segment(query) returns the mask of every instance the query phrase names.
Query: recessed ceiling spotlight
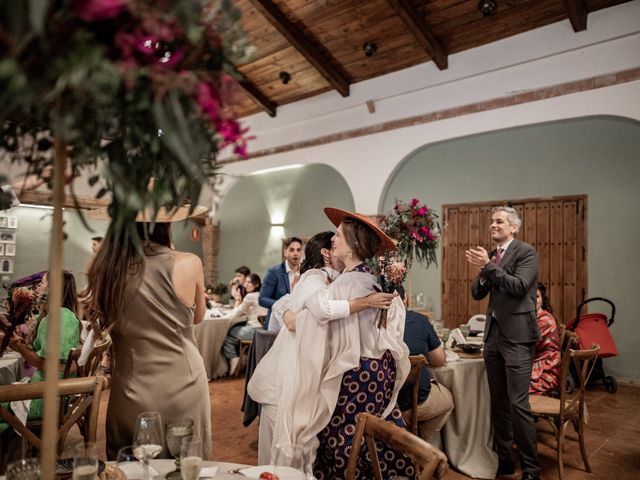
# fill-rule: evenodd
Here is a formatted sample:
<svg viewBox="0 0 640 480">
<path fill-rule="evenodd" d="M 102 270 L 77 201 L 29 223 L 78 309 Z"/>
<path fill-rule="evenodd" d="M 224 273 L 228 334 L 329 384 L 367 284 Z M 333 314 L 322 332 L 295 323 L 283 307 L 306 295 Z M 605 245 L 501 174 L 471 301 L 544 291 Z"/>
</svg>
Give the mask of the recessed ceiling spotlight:
<svg viewBox="0 0 640 480">
<path fill-rule="evenodd" d="M 478 10 L 482 13 L 483 17 L 487 17 L 491 16 L 495 14 L 497 10 L 497 0 L 480 0 L 478 4 Z"/>
<path fill-rule="evenodd" d="M 373 55 L 377 52 L 377 44 L 371 41 L 367 41 L 363 44 L 362 48 L 364 52 L 367 57 L 371 57 Z"/>
<path fill-rule="evenodd" d="M 284 85 L 288 84 L 291 79 L 291 75 L 287 72 L 286 71 L 282 71 L 279 73 L 279 77 L 281 81 Z"/>
</svg>

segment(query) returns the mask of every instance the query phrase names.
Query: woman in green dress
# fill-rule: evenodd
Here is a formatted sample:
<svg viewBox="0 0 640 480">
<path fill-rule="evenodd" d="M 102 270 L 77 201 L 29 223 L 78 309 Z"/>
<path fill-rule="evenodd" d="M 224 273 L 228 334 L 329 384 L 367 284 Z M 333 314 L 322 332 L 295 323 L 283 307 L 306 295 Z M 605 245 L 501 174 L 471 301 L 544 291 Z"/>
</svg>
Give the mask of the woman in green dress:
<svg viewBox="0 0 640 480">
<path fill-rule="evenodd" d="M 79 346 L 81 325 L 77 317 L 77 296 L 74 275 L 67 271 L 63 271 L 63 294 L 60 324 L 60 350 L 59 354 L 60 364 L 60 377 L 62 377 L 64 366 L 70 350 Z M 20 353 L 25 361 L 37 369 L 31 379 L 31 383 L 44 381 L 44 367 L 46 352 L 48 315 L 45 309 L 37 320 L 34 339 L 31 345 L 27 345 L 21 337 L 14 335 L 9 344 L 11 348 Z M 33 399 L 29 407 L 28 420 L 39 419 L 43 417 L 43 404 L 42 399 Z M 48 291 L 48 273 L 43 276 L 42 282 L 38 288 L 38 293 L 45 295 Z M 8 428 L 8 424 L 0 421 L 0 433 Z M 4 335 L 0 333 L 0 338 Z"/>
</svg>

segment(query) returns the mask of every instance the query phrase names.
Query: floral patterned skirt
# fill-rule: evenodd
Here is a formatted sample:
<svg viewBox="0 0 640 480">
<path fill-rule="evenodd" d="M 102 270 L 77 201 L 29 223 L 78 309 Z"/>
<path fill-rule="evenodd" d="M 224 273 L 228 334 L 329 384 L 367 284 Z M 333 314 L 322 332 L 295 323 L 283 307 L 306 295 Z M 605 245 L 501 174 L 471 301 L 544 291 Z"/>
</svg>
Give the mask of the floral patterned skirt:
<svg viewBox="0 0 640 480">
<path fill-rule="evenodd" d="M 329 423 L 318 436 L 320 442 L 314 466 L 314 476 L 320 480 L 339 480 L 344 479 L 349 458 L 351 454 L 353 438 L 356 428 L 357 415 L 363 411 L 380 417 L 388 404 L 393 393 L 396 371 L 395 362 L 388 349 L 380 359 L 361 358 L 359 366 L 347 372 L 343 376 L 337 404 Z M 376 441 L 376 447 L 384 479 L 397 476 L 415 477 L 415 469 L 412 461 L 404 455 L 396 452 Z M 363 440 L 355 478 L 370 479 L 374 478 L 371 466 L 371 457 Z M 405 424 L 397 405 L 386 419 L 404 428 Z"/>
</svg>

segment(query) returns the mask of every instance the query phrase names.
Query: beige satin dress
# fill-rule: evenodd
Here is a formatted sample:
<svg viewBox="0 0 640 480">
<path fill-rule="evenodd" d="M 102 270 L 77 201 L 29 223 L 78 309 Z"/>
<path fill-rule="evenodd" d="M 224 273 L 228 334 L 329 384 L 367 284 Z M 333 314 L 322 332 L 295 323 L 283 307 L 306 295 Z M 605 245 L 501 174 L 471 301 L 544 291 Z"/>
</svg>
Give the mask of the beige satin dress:
<svg viewBox="0 0 640 480">
<path fill-rule="evenodd" d="M 211 407 L 207 378 L 203 360 L 197 348 L 194 333 L 194 311 L 177 297 L 172 284 L 171 275 L 174 263 L 174 253 L 166 247 L 155 245 L 153 251 L 147 251 L 142 281 L 136 291 L 127 296 L 128 302 L 124 307 L 124 315 L 111 332 L 115 353 L 115 361 L 106 422 L 108 459 L 115 459 L 119 448 L 132 444 L 137 414 L 144 411 L 159 411 L 164 422 L 170 419 L 189 418 L 194 419 L 194 430 L 202 439 L 202 459 L 208 459 L 211 451 Z M 169 457 L 166 445 L 160 457 Z"/>
</svg>

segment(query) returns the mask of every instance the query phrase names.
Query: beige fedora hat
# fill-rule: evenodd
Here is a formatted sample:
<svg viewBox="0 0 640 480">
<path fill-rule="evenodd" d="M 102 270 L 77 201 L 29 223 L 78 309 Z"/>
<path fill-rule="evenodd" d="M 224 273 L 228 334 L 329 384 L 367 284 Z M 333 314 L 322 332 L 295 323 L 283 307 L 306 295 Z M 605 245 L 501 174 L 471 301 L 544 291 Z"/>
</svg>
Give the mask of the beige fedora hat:
<svg viewBox="0 0 640 480">
<path fill-rule="evenodd" d="M 191 205 L 183 205 L 183 206 L 170 209 L 162 207 L 158 210 L 155 221 L 159 223 L 167 223 L 185 220 L 189 218 L 202 217 L 208 212 L 208 208 L 198 205 L 190 212 Z M 87 218 L 95 220 L 111 220 L 106 206 L 100 208 L 91 210 L 86 214 Z M 136 218 L 136 222 L 150 222 L 154 221 L 152 208 L 148 208 L 143 211 L 138 212 Z"/>
<path fill-rule="evenodd" d="M 397 246 L 393 239 L 384 232 L 370 219 L 364 215 L 347 211 L 342 209 L 327 207 L 323 210 L 329 219 L 337 228 L 345 218 L 349 218 L 354 219 L 363 223 L 372 229 L 376 235 L 380 238 L 381 242 L 380 251 L 396 250 Z"/>
</svg>

